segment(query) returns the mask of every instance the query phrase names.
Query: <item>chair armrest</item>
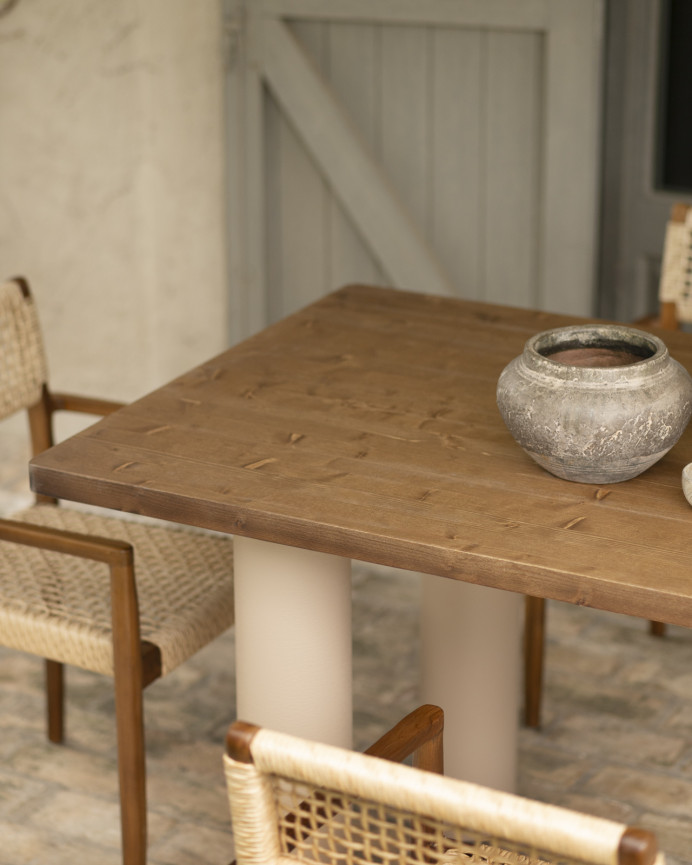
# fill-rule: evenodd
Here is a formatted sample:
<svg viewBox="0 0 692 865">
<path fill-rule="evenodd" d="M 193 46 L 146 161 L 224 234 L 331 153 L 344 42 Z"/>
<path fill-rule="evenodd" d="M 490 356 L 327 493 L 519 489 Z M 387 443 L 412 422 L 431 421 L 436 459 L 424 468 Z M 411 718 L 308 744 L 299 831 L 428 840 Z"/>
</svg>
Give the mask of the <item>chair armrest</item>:
<svg viewBox="0 0 692 865">
<path fill-rule="evenodd" d="M 432 743 L 439 747 L 440 757 L 439 766 L 431 767 L 431 771 L 442 772 L 441 758 L 444 715 L 442 708 L 427 704 L 417 708 L 406 716 L 382 736 L 363 753 L 395 762 L 401 761 Z M 226 746 L 228 755 L 237 762 L 253 763 L 251 747 L 252 740 L 261 727 L 241 721 L 236 721 L 229 727 L 226 738 Z"/>
<path fill-rule="evenodd" d="M 443 756 L 442 741 L 444 722 L 444 713 L 440 707 L 427 704 L 417 708 L 400 721 L 363 753 L 399 763 L 413 753 L 414 759 L 413 763 L 416 768 L 443 774 Z M 252 740 L 261 727 L 241 721 L 237 721 L 229 726 L 226 738 L 226 752 L 234 761 L 245 763 L 253 763 Z M 298 823 L 309 832 L 319 830 L 322 824 L 300 814 L 307 810 L 305 802 L 299 804 L 296 810 L 284 816 L 286 823 Z M 231 865 L 237 865 L 237 860 L 232 860 Z M 333 804 L 339 804 L 337 798 Z"/>
<path fill-rule="evenodd" d="M 67 393 L 56 393 L 50 392 L 50 408 L 51 412 L 62 410 L 98 415 L 106 415 L 123 407 L 125 403 Z"/>
<path fill-rule="evenodd" d="M 412 754 L 415 767 L 443 774 L 443 738 L 444 714 L 442 708 L 427 704 L 419 707 L 400 721 L 364 752 L 369 755 L 396 762 L 400 762 Z"/>
<path fill-rule="evenodd" d="M 94 560 L 110 565 L 132 567 L 134 555 L 131 545 L 124 541 L 96 536 L 90 536 L 14 520 L 0 519 L 0 540 L 12 542 L 47 550 Z"/>
<path fill-rule="evenodd" d="M 161 655 L 159 647 L 147 641 L 142 641 L 140 636 L 139 615 L 134 570 L 134 550 L 130 544 L 121 540 L 88 535 L 12 520 L 0 519 L 0 540 L 101 562 L 109 566 L 113 631 L 114 665 L 116 670 L 122 670 L 121 676 L 115 679 L 125 679 L 125 688 L 140 689 L 161 676 Z"/>
</svg>

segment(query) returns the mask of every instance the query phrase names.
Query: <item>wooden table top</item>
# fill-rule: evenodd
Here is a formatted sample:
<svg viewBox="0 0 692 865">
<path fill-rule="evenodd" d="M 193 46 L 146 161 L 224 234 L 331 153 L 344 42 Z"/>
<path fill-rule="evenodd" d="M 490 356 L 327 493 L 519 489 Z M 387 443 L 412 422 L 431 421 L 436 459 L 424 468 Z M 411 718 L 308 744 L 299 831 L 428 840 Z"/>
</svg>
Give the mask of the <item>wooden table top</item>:
<svg viewBox="0 0 692 865">
<path fill-rule="evenodd" d="M 681 468 L 692 459 L 692 426 L 668 455 L 636 480 L 603 486 L 567 482 L 548 474 L 523 453 L 507 431 L 496 407 L 495 390 L 499 373 L 535 332 L 580 321 L 571 317 L 366 286 L 349 286 L 328 296 L 195 369 L 34 459 L 29 469 L 36 492 L 213 529 L 683 625 L 692 625 L 692 509 L 681 494 Z M 675 359 L 692 371 L 692 335 L 660 332 Z"/>
</svg>

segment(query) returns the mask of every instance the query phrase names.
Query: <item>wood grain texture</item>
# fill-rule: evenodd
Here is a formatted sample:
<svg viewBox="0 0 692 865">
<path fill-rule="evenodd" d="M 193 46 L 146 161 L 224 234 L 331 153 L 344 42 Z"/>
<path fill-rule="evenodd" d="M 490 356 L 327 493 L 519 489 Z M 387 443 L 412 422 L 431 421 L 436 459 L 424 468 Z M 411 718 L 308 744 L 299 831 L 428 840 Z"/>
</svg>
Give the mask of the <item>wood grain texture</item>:
<svg viewBox="0 0 692 865">
<path fill-rule="evenodd" d="M 688 431 L 662 461 L 634 480 L 606 486 L 573 483 L 551 476 L 526 456 L 506 431 L 494 401 L 497 376 L 533 333 L 584 319 L 372 287 L 350 286 L 325 297 L 32 460 L 31 483 L 37 492 L 281 543 L 683 625 L 692 625 L 692 513 L 681 492 L 680 471 L 692 458 L 692 435 Z M 660 332 L 674 357 L 692 371 L 692 336 Z"/>
</svg>

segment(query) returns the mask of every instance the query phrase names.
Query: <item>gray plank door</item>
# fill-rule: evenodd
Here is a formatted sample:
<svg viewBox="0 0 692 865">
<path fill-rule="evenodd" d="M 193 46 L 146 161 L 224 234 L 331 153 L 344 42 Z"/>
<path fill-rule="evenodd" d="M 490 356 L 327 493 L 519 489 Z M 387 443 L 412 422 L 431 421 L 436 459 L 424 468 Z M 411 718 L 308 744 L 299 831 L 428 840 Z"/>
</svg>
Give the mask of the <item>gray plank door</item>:
<svg viewBox="0 0 692 865">
<path fill-rule="evenodd" d="M 229 143 L 231 159 L 231 289 L 237 339 L 348 282 L 363 281 L 416 290 L 580 314 L 593 312 L 596 263 L 602 4 L 597 0 L 230 0 L 227 9 L 233 48 L 229 72 Z"/>
</svg>

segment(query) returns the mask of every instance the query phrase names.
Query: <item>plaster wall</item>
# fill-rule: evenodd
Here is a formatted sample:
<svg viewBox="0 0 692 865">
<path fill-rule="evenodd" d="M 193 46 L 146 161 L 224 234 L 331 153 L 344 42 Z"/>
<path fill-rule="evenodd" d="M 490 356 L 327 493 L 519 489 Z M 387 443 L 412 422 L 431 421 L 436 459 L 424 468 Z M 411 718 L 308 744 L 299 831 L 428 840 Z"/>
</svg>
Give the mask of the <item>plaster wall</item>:
<svg viewBox="0 0 692 865">
<path fill-rule="evenodd" d="M 227 341 L 227 289 L 226 272 L 222 18 L 219 0 L 20 0 L 0 16 L 0 278 L 23 273 L 29 280 L 37 297 L 48 353 L 54 388 L 131 400 L 226 347 Z"/>
</svg>

